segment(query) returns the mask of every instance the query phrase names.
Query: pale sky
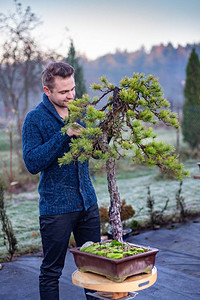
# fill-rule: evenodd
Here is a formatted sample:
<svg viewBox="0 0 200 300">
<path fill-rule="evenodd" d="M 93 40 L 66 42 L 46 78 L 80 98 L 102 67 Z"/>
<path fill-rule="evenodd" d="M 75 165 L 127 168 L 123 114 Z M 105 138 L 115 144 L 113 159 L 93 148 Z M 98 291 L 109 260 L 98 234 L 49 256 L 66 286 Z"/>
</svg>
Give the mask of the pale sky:
<svg viewBox="0 0 200 300">
<path fill-rule="evenodd" d="M 90 60 L 109 53 L 115 53 L 116 49 L 122 51 L 126 50 L 129 52 L 139 50 L 143 45 L 148 52 L 153 45 L 166 44 L 170 41 L 176 48 L 180 43 L 183 47 L 188 43 L 200 43 L 200 0 L 98 0 L 19 0 L 25 9 L 29 5 L 33 12 L 38 15 L 43 23 L 36 29 L 34 34 L 43 49 L 47 48 L 53 48 L 62 54 L 67 54 L 69 45 L 69 37 L 73 39 L 76 51 L 87 56 Z M 13 0 L 0 0 L 0 12 L 6 13 L 14 8 Z"/>
</svg>

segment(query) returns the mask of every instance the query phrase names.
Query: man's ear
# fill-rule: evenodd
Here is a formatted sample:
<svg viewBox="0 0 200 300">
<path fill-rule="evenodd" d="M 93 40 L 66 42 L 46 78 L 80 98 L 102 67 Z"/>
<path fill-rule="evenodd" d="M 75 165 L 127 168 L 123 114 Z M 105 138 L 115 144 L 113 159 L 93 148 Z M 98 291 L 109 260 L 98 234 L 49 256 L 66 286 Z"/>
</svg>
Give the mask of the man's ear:
<svg viewBox="0 0 200 300">
<path fill-rule="evenodd" d="M 44 93 L 48 96 L 50 96 L 50 91 L 48 87 L 46 86 L 44 86 L 43 89 Z"/>
</svg>

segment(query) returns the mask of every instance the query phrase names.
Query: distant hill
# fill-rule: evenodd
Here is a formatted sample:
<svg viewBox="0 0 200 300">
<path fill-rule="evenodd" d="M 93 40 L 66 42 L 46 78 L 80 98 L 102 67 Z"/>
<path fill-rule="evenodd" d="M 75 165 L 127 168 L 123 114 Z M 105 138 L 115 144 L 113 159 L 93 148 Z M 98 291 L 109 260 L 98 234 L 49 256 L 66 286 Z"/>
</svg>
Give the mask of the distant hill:
<svg viewBox="0 0 200 300">
<path fill-rule="evenodd" d="M 186 74 L 186 67 L 192 48 L 195 48 L 200 57 L 200 44 L 189 44 L 184 47 L 179 45 L 176 49 L 170 42 L 166 47 L 162 44 L 152 47 L 151 51 L 148 53 L 143 49 L 130 53 L 126 51 L 122 52 L 118 51 L 114 54 L 108 54 L 91 61 L 81 57 L 80 62 L 84 69 L 84 73 L 86 81 L 88 87 L 94 82 L 97 82 L 99 77 L 106 75 L 109 81 L 117 85 L 123 76 L 132 76 L 133 72 L 145 73 L 145 75 L 152 74 L 157 77 L 164 90 L 165 97 L 171 102 L 172 106 L 175 110 L 177 106 L 181 107 L 184 102 L 183 91 L 183 85 Z M 88 92 L 90 96 L 94 96 L 94 94 L 89 88 Z"/>
<path fill-rule="evenodd" d="M 143 48 L 134 52 L 123 51 L 123 52 L 118 51 L 114 54 L 107 54 L 98 58 L 95 60 L 89 60 L 81 55 L 80 62 L 84 69 L 84 75 L 89 94 L 92 98 L 95 94 L 89 87 L 94 82 L 98 82 L 98 78 L 105 74 L 109 81 L 117 85 L 123 76 L 131 76 L 135 72 L 144 73 L 145 75 L 152 74 L 157 77 L 164 90 L 165 97 L 171 102 L 171 108 L 175 111 L 182 106 L 184 102 L 183 89 L 183 84 L 186 74 L 186 67 L 192 48 L 195 48 L 200 58 L 200 44 L 189 44 L 184 47 L 179 45 L 176 49 L 170 42 L 167 46 L 162 44 L 155 46 L 153 46 L 150 52 L 146 52 Z M 42 88 L 41 91 L 35 91 L 30 93 L 29 110 L 35 107 L 41 100 Z M 5 117 L 5 112 L 3 108 L 0 112 L 0 117 Z M 38 84 L 42 85 L 39 81 Z"/>
</svg>

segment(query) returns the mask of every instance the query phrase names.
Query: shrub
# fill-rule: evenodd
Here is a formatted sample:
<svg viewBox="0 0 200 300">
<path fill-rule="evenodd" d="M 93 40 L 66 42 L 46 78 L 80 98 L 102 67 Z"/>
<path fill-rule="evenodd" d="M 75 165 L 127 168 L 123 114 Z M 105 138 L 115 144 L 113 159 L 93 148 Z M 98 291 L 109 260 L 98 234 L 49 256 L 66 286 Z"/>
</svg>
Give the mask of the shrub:
<svg viewBox="0 0 200 300">
<path fill-rule="evenodd" d="M 11 222 L 10 221 L 6 213 L 6 211 L 4 205 L 4 200 L 3 187 L 1 183 L 0 184 L 0 217 L 2 225 L 2 230 L 4 234 L 4 241 L 6 246 L 6 242 L 7 240 L 8 244 L 9 260 L 11 261 L 15 252 L 17 249 L 17 240 L 14 233 Z"/>
</svg>

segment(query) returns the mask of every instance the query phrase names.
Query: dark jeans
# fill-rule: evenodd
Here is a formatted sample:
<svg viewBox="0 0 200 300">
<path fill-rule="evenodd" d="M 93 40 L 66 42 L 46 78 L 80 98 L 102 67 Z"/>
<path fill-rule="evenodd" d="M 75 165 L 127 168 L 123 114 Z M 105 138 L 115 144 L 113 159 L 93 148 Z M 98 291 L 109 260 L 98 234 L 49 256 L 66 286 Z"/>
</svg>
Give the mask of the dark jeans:
<svg viewBox="0 0 200 300">
<path fill-rule="evenodd" d="M 69 213 L 60 215 L 40 216 L 40 229 L 42 241 L 44 256 L 40 270 L 39 282 L 40 288 L 40 300 L 59 300 L 59 279 L 62 273 L 71 232 L 73 232 L 77 246 L 80 246 L 87 241 L 91 241 L 96 242 L 100 241 L 100 222 L 98 206 L 96 203 L 86 211 L 85 210 L 78 212 Z M 89 295 L 87 299 L 91 299 Z"/>
</svg>

